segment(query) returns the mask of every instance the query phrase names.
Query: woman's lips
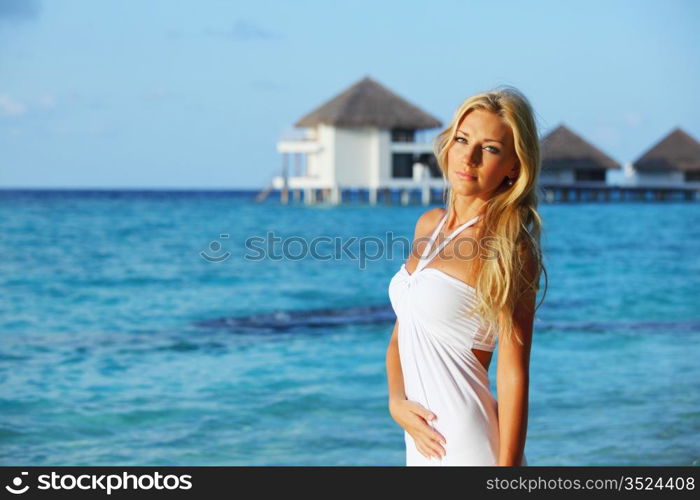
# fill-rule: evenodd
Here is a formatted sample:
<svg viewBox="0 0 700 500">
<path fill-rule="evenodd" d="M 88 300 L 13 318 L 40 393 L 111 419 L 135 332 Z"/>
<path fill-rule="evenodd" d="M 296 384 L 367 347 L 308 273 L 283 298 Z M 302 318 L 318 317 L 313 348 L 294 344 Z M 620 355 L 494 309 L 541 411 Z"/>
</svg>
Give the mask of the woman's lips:
<svg viewBox="0 0 700 500">
<path fill-rule="evenodd" d="M 475 181 L 477 179 L 476 176 L 473 176 L 468 173 L 464 172 L 457 172 L 457 176 L 462 179 Z"/>
</svg>

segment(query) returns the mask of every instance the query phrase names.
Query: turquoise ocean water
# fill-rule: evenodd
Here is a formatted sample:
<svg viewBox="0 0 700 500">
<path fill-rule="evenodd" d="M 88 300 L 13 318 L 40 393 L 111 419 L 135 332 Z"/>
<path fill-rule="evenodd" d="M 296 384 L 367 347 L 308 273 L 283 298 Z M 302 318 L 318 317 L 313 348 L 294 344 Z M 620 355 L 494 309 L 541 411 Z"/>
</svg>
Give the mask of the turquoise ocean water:
<svg viewBox="0 0 700 500">
<path fill-rule="evenodd" d="M 384 356 L 393 325 L 386 287 L 406 256 L 398 245 L 393 255 L 377 252 L 388 233 L 409 239 L 423 207 L 377 206 L 305 207 L 253 202 L 251 193 L 26 192 L 2 191 L 0 203 L 0 464 L 14 465 L 404 465 L 403 432 L 388 415 Z M 543 241 L 549 280 L 545 302 L 537 312 L 532 357 L 529 425 L 526 451 L 530 465 L 698 465 L 700 459 L 700 206 L 696 203 L 626 203 L 542 204 L 545 231 Z M 303 243 L 324 235 L 345 242 L 363 237 L 369 258 L 363 263 L 347 254 L 327 259 L 333 244 L 319 245 L 324 257 L 247 260 L 246 239 L 274 235 L 286 244 L 289 255 L 300 256 Z M 494 393 L 497 358 L 489 369 Z M 358 254 L 359 242 L 349 249 Z"/>
</svg>

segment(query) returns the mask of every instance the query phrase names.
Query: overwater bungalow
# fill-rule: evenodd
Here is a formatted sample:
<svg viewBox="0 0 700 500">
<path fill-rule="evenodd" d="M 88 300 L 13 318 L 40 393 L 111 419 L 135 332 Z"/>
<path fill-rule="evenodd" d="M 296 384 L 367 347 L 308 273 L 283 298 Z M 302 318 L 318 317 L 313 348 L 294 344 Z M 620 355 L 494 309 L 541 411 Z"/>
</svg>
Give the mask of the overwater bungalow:
<svg viewBox="0 0 700 500">
<path fill-rule="evenodd" d="M 563 125 L 559 125 L 541 140 L 541 147 L 542 165 L 540 179 L 540 186 L 594 187 L 606 185 L 608 171 L 621 169 L 621 165 L 605 153 Z"/>
<path fill-rule="evenodd" d="M 398 191 L 404 199 L 419 190 L 425 203 L 430 202 L 433 189 L 441 190 L 444 183 L 433 154 L 432 143 L 417 141 L 418 132 L 442 126 L 439 120 L 371 78 L 365 77 L 299 119 L 294 125 L 304 130 L 304 136 L 296 139 L 285 139 L 277 142 L 277 151 L 282 154 L 283 171 L 272 179 L 271 188 L 280 190 L 283 201 L 289 191 L 297 198 L 303 193 L 304 202 L 315 203 L 317 199 L 337 203 L 342 202 L 344 196 L 357 196 L 360 192 L 371 202 L 376 202 L 379 195 L 385 198 Z"/>
<path fill-rule="evenodd" d="M 635 175 L 635 184 L 639 186 L 679 186 L 700 188 L 700 143 L 680 128 L 676 128 L 638 158 L 633 164 Z"/>
</svg>

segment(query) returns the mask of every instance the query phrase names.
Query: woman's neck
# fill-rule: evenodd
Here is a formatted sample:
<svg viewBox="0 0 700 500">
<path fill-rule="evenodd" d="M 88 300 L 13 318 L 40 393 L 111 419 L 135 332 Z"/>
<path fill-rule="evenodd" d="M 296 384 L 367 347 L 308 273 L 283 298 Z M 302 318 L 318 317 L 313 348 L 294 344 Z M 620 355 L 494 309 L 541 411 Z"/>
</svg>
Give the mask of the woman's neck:
<svg viewBox="0 0 700 500">
<path fill-rule="evenodd" d="M 467 199 L 463 197 L 458 197 L 454 200 L 453 211 L 447 222 L 449 227 L 456 227 L 479 215 L 483 215 L 486 203 L 478 198 Z M 474 226 L 480 224 L 480 220 L 475 222 Z"/>
</svg>

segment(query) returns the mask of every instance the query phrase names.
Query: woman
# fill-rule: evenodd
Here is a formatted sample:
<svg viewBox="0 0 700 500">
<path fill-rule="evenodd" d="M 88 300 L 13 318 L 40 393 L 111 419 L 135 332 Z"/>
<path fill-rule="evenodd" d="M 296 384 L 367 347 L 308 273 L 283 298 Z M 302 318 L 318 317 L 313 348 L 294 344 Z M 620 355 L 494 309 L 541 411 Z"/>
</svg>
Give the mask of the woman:
<svg viewBox="0 0 700 500">
<path fill-rule="evenodd" d="M 434 208 L 421 215 L 416 224 L 412 253 L 389 283 L 389 294 L 397 319 L 386 354 L 390 415 L 405 431 L 406 465 L 528 465 L 524 452 L 528 411 L 529 362 L 536 297 L 543 268 L 540 244 L 541 219 L 537 211 L 536 187 L 540 163 L 538 135 L 530 103 L 518 90 L 507 87 L 472 96 L 457 109 L 450 124 L 435 139 L 435 156 L 448 185 L 447 208 Z M 497 401 L 490 392 L 488 370 L 498 339 Z"/>
</svg>

